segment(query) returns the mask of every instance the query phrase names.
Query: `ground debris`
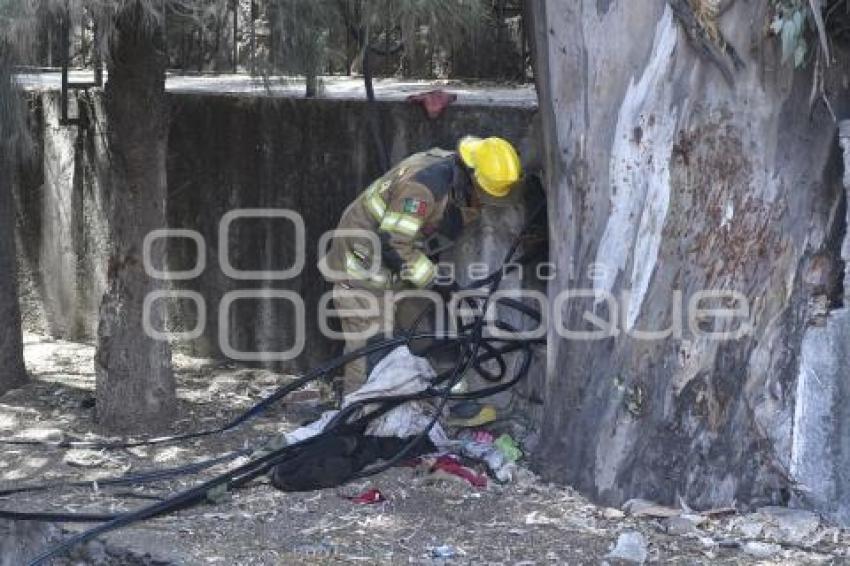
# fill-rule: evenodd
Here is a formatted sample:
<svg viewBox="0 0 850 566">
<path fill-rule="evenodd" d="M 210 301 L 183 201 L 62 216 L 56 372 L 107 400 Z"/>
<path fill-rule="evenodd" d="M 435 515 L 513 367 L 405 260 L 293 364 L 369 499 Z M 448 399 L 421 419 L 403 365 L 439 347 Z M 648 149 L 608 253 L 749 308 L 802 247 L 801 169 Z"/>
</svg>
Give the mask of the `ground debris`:
<svg viewBox="0 0 850 566">
<path fill-rule="evenodd" d="M 733 508 L 699 512 L 635 499 L 622 510 L 596 506 L 570 488 L 546 483 L 522 465 L 516 468 L 512 484 L 489 481 L 486 489 L 448 481 L 430 484 L 413 468 L 399 468 L 335 489 L 306 493 L 280 493 L 262 477 L 221 503 L 204 505 L 109 534 L 100 543 L 78 549 L 78 559 L 57 562 L 57 566 L 102 562 L 115 565 L 218 564 L 273 565 L 286 564 L 550 564 L 639 562 L 741 564 L 766 560 L 751 553 L 759 549 L 776 551 L 770 558 L 800 564 L 847 560 L 848 534 L 796 511 L 765 507 L 752 514 L 736 515 Z M 11 496 L 0 501 L 5 509 L 101 512 L 122 512 L 144 503 L 134 497 L 160 497 L 195 485 L 223 467 L 135 489 L 94 484 L 93 479 L 183 465 L 243 448 L 257 449 L 299 426 L 297 410 L 284 405 L 235 432 L 182 444 L 103 452 L 87 450 L 36 450 L 0 445 L 0 482 L 25 483 L 63 479 L 92 481 L 87 487 Z M 0 398 L 0 433 L 22 437 L 29 431 L 52 431 L 47 437 L 65 436 L 101 440 L 93 415 L 81 402 L 93 391 L 92 347 L 38 340 L 39 358 L 30 364 L 34 382 Z M 291 378 L 264 371 L 243 371 L 180 355 L 175 357 L 175 371 L 180 389 L 181 418 L 174 432 L 203 429 L 229 418 L 268 387 Z M 375 489 L 385 500 L 373 505 L 357 505 L 345 499 Z M 53 531 L 28 540 L 43 550 L 44 543 L 72 533 Z M 55 412 L 57 388 L 61 388 L 69 409 Z M 0 549 L 12 542 L 0 521 Z M 87 525 L 68 525 L 75 533 Z M 61 364 L 52 362 L 53 353 L 60 355 Z M 237 466 L 243 459 L 223 466 Z"/>
</svg>

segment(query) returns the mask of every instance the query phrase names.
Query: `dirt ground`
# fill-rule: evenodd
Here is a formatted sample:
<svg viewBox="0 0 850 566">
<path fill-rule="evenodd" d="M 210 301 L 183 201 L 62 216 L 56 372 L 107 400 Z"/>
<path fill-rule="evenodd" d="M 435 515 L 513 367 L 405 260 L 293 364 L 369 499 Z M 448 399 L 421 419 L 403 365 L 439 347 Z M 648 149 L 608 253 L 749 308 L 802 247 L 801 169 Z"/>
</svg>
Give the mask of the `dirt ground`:
<svg viewBox="0 0 850 566">
<path fill-rule="evenodd" d="M 814 525 L 794 520 L 787 531 L 777 530 L 766 514 L 741 515 L 729 512 L 709 515 L 690 512 L 679 518 L 664 518 L 671 510 L 659 509 L 630 513 L 597 507 L 568 488 L 546 484 L 523 467 L 513 483 L 477 489 L 463 482 L 436 480 L 411 468 L 401 468 L 340 488 L 300 494 L 278 492 L 264 479 L 232 495 L 230 501 L 204 505 L 119 531 L 76 551 L 56 564 L 528 564 L 618 564 L 618 558 L 606 557 L 623 534 L 642 541 L 633 558 L 653 563 L 762 563 L 779 564 L 850 563 L 849 534 L 815 518 Z M 304 417 L 303 405 L 313 392 L 301 394 L 301 401 L 277 409 L 232 433 L 180 444 L 114 451 L 102 451 L 0 446 L 0 486 L 65 479 L 95 479 L 184 464 L 245 447 L 256 447 L 280 432 L 294 428 Z M 59 439 L 64 435 L 82 439 L 98 439 L 93 404 L 93 347 L 28 335 L 25 354 L 33 380 L 26 388 L 0 396 L 0 437 Z M 175 431 L 195 430 L 223 422 L 291 378 L 261 370 L 243 369 L 175 354 L 182 419 L 174 425 Z M 99 487 L 0 497 L 0 508 L 12 510 L 113 512 L 132 509 L 195 483 L 226 468 L 227 464 L 194 476 L 132 489 Z M 85 526 L 0 523 L 0 565 L 25 563 L 25 557 Z M 387 500 L 373 505 L 354 504 L 344 496 L 377 487 Z"/>
</svg>

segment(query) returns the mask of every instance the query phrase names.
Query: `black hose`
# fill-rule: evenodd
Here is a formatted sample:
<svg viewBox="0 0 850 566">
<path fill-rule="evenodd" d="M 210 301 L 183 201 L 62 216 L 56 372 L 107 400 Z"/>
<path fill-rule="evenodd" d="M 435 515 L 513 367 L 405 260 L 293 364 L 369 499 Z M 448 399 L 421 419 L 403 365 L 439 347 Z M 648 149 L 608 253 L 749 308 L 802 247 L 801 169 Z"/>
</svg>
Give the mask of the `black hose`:
<svg viewBox="0 0 850 566">
<path fill-rule="evenodd" d="M 47 483 L 24 485 L 18 485 L 6 488 L 0 488 L 0 497 L 13 494 L 37 492 L 69 487 L 83 487 L 123 485 L 136 485 L 155 482 L 198 473 L 204 470 L 251 453 L 252 449 L 243 449 L 231 453 L 182 466 L 122 476 L 103 478 L 86 481 L 56 481 Z"/>
<path fill-rule="evenodd" d="M 83 513 L 62 513 L 40 512 L 18 512 L 14 511 L 0 510 L 0 519 L 20 521 L 63 522 L 85 523 L 102 522 L 113 520 L 120 516 L 119 514 Z"/>
</svg>

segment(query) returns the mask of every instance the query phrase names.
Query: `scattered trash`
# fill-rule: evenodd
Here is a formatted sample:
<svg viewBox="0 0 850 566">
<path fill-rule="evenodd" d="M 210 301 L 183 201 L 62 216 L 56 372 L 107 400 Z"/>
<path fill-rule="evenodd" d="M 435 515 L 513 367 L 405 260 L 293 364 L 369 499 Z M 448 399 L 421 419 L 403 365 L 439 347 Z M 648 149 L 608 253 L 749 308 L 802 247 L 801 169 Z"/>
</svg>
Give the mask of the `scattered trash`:
<svg viewBox="0 0 850 566">
<path fill-rule="evenodd" d="M 459 419 L 470 419 L 478 415 L 484 405 L 477 401 L 467 400 L 469 401 L 460 401 L 452 404 L 449 410 L 449 414 L 450 418 Z"/>
<path fill-rule="evenodd" d="M 506 460 L 511 463 L 518 461 L 522 456 L 523 454 L 516 442 L 509 434 L 503 434 L 493 442 L 494 446 L 504 455 Z"/>
<path fill-rule="evenodd" d="M 459 428 L 470 428 L 479 427 L 494 422 L 497 418 L 497 412 L 494 406 L 487 404 L 481 404 L 474 402 L 466 402 L 454 406 L 450 411 L 450 417 L 445 421 L 448 426 Z"/>
<path fill-rule="evenodd" d="M 457 550 L 453 547 L 448 545 L 442 545 L 431 549 L 430 553 L 432 558 L 445 559 L 450 559 L 456 557 L 458 554 Z"/>
<path fill-rule="evenodd" d="M 455 457 L 448 455 L 444 455 L 437 458 L 431 467 L 431 472 L 441 472 L 462 478 L 475 487 L 487 487 L 487 479 L 486 475 L 477 473 L 470 468 L 463 466 Z"/>
<path fill-rule="evenodd" d="M 414 104 L 420 104 L 425 110 L 430 119 L 435 119 L 441 115 L 445 108 L 457 100 L 457 95 L 452 93 L 448 93 L 442 90 L 437 89 L 430 91 L 408 96 L 407 101 Z"/>
<path fill-rule="evenodd" d="M 358 504 L 374 504 L 386 501 L 386 499 L 378 489 L 372 488 L 356 496 L 346 497 L 349 501 Z"/>
<path fill-rule="evenodd" d="M 648 544 L 645 537 L 641 533 L 634 531 L 628 531 L 620 534 L 613 549 L 604 558 L 617 559 L 638 564 L 642 564 L 647 560 L 648 554 Z"/>
<path fill-rule="evenodd" d="M 482 444 L 493 444 L 495 438 L 493 434 L 488 431 L 484 430 L 477 430 L 472 432 L 471 439 L 472 441 Z"/>
<path fill-rule="evenodd" d="M 469 458 L 485 462 L 497 480 L 504 483 L 512 480 L 515 474 L 516 466 L 512 463 L 508 461 L 502 451 L 492 443 L 489 444 L 476 442 L 472 440 L 453 442 L 449 446 L 463 455 Z"/>
</svg>

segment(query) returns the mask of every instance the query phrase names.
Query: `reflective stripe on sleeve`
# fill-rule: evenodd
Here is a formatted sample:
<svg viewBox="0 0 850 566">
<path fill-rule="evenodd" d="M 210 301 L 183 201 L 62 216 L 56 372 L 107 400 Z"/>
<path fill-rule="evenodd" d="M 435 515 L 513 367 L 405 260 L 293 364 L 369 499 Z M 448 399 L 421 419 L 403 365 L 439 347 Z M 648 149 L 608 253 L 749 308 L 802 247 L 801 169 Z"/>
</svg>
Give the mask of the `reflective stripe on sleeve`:
<svg viewBox="0 0 850 566">
<path fill-rule="evenodd" d="M 430 283 L 436 274 L 437 268 L 426 255 L 420 253 L 418 257 L 414 262 L 407 264 L 403 274 L 403 278 L 409 281 L 418 288 L 424 288 Z"/>
<path fill-rule="evenodd" d="M 364 267 L 359 258 L 351 252 L 346 252 L 346 270 L 354 279 L 370 283 L 378 287 L 386 288 L 389 282 L 386 272 L 382 269 L 372 272 Z"/>
<path fill-rule="evenodd" d="M 420 218 L 395 212 L 387 212 L 382 219 L 380 226 L 380 230 L 387 232 L 395 232 L 410 237 L 415 236 L 419 231 L 423 222 Z"/>
<path fill-rule="evenodd" d="M 389 186 L 389 181 L 384 181 L 380 180 L 376 181 L 364 192 L 363 201 L 365 207 L 370 214 L 376 221 L 380 222 L 386 213 L 387 205 L 382 195 Z"/>
<path fill-rule="evenodd" d="M 373 217 L 377 221 L 381 221 L 386 211 L 387 206 L 385 201 L 378 193 L 367 195 L 364 201 L 364 204 L 367 210 Z"/>
</svg>

